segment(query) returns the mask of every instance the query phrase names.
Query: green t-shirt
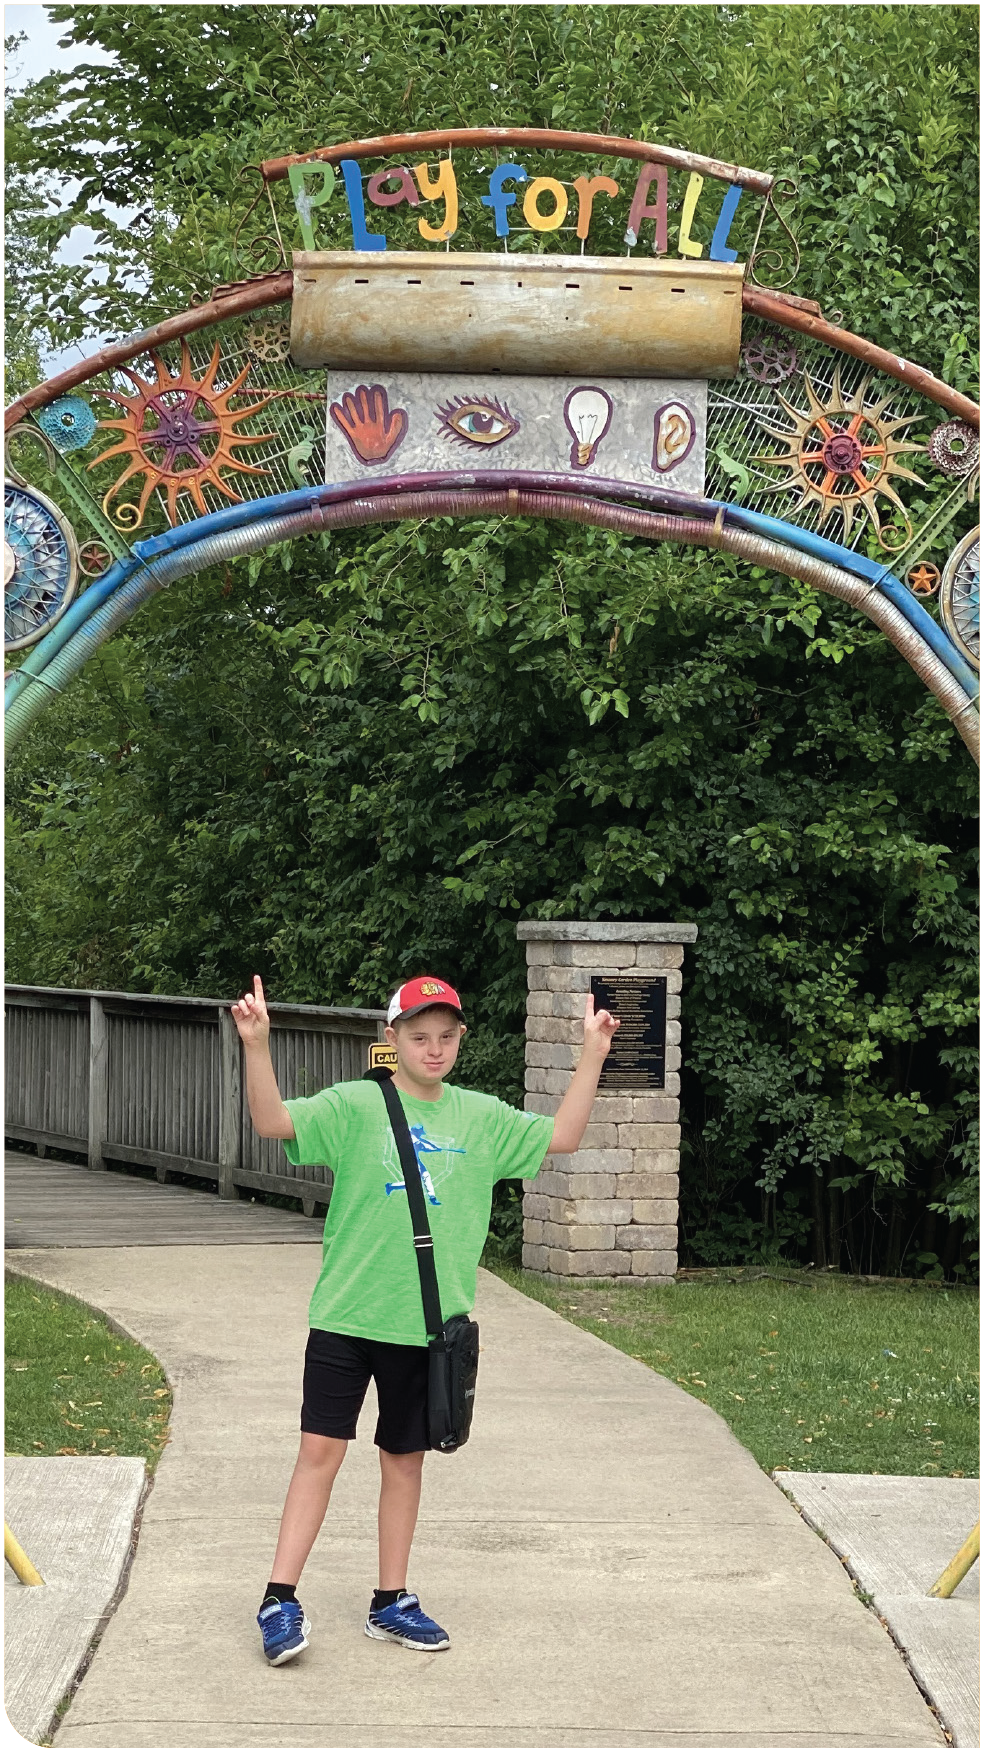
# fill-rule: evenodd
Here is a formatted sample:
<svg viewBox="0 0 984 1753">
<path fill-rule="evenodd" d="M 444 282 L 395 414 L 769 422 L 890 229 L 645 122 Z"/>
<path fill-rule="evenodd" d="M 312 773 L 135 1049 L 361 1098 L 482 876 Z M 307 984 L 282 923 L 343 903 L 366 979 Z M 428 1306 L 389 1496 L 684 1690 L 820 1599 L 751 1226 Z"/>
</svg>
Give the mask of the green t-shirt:
<svg viewBox="0 0 984 1753">
<path fill-rule="evenodd" d="M 372 1080 L 337 1083 L 308 1098 L 286 1101 L 296 1134 L 283 1145 L 292 1165 L 326 1164 L 334 1171 L 334 1184 L 325 1227 L 322 1269 L 310 1302 L 310 1327 L 393 1343 L 425 1345 L 426 1335 L 409 1207 L 397 1150 L 381 1090 Z M 477 1265 L 488 1231 L 493 1183 L 504 1178 L 532 1178 L 538 1173 L 549 1146 L 553 1125 L 551 1117 L 517 1110 L 491 1096 L 446 1084 L 438 1101 L 423 1101 L 400 1092 L 425 1189 L 443 1317 L 470 1313 L 475 1299 Z"/>
</svg>

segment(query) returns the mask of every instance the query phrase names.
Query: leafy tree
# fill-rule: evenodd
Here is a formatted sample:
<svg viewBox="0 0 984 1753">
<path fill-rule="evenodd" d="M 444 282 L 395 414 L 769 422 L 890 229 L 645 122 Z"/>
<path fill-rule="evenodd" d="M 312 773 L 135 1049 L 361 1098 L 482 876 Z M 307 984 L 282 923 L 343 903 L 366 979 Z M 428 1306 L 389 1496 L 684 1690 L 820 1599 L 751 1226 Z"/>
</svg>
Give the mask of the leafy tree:
<svg viewBox="0 0 984 1753">
<path fill-rule="evenodd" d="M 683 1237 L 691 1259 L 768 1258 L 774 1250 L 860 1270 L 951 1270 L 970 1261 L 976 1194 L 972 1130 L 975 870 L 973 769 L 935 703 L 867 621 L 799 586 L 734 561 L 546 523 L 438 520 L 314 538 L 171 588 L 103 652 L 15 754 L 10 779 L 9 976 L 23 980 L 201 993 L 227 993 L 261 967 L 282 999 L 376 1004 L 407 973 L 435 965 L 462 984 L 476 1018 L 461 1073 L 517 1099 L 522 1067 L 523 963 L 513 928 L 519 916 L 697 919 L 701 928 L 685 992 Z M 972 367 L 976 18 L 967 7 L 77 7 L 53 8 L 75 40 L 115 50 L 118 67 L 41 81 L 11 105 L 16 229 L 42 253 L 79 220 L 101 227 L 92 263 L 47 278 L 26 247 L 18 271 L 34 333 L 55 336 L 141 327 L 238 270 L 233 250 L 243 167 L 267 155 L 391 129 L 500 121 L 632 133 L 799 175 L 804 268 L 795 288 L 843 311 L 844 321 L 967 387 Z M 64 211 L 30 210 L 30 180 L 70 171 L 82 189 Z M 128 228 L 97 219 L 104 202 L 138 208 Z M 480 214 L 464 214 L 479 246 L 489 242 Z"/>
<path fill-rule="evenodd" d="M 94 44 L 117 55 L 117 68 L 85 64 L 36 82 L 8 106 L 8 166 L 30 178 L 71 175 L 79 184 L 71 202 L 29 215 L 29 230 L 48 251 L 76 223 L 92 224 L 99 234 L 90 262 L 33 277 L 33 312 L 55 341 L 146 326 L 209 286 L 244 271 L 234 251 L 235 226 L 257 189 L 248 165 L 336 140 L 420 128 L 492 124 L 566 128 L 651 139 L 793 176 L 801 186 L 794 217 L 804 252 L 798 288 L 843 313 L 846 324 L 893 348 L 904 335 L 910 355 L 962 387 L 973 380 L 976 261 L 977 14 L 971 7 L 777 6 L 339 6 L 79 4 L 48 9 L 74 45 Z M 488 245 L 487 214 L 466 204 L 459 244 Z M 136 210 L 125 224 L 106 215 L 113 206 Z"/>
</svg>

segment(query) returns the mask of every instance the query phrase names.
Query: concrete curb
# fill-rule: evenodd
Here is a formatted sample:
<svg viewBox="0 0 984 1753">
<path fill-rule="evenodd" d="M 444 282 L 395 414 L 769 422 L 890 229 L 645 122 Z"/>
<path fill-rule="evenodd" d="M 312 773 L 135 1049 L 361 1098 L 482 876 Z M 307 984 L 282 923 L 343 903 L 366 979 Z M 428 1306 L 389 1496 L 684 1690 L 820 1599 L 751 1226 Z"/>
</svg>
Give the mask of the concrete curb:
<svg viewBox="0 0 984 1753">
<path fill-rule="evenodd" d="M 980 1598 L 979 1565 L 966 1575 L 950 1601 L 931 1599 L 927 1591 L 962 1543 L 979 1514 L 979 1480 L 898 1476 L 778 1472 L 771 1476 L 814 1529 L 840 1557 L 904 1657 L 916 1681 L 958 1748 L 980 1747 Z"/>
<path fill-rule="evenodd" d="M 6 1457 L 5 1462 L 5 1515 L 44 1579 L 44 1586 L 24 1587 L 5 1566 L 4 1586 L 4 1693 L 8 1721 L 27 1741 L 38 1742 L 54 1731 L 56 1706 L 85 1673 L 94 1645 L 125 1591 L 141 1510 L 150 1482 L 142 1459 L 110 1456 Z"/>
</svg>

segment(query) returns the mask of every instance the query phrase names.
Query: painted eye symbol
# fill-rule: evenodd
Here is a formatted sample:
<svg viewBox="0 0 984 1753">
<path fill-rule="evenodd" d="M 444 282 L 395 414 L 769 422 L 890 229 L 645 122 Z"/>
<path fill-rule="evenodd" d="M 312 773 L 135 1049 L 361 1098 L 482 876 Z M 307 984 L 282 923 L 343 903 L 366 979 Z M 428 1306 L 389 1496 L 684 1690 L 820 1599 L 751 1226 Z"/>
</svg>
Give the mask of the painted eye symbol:
<svg viewBox="0 0 984 1753">
<path fill-rule="evenodd" d="M 493 398 L 485 396 L 462 397 L 458 396 L 435 411 L 442 431 L 455 442 L 490 446 L 500 443 L 520 429 L 520 421 L 511 414 L 507 406 Z"/>
</svg>

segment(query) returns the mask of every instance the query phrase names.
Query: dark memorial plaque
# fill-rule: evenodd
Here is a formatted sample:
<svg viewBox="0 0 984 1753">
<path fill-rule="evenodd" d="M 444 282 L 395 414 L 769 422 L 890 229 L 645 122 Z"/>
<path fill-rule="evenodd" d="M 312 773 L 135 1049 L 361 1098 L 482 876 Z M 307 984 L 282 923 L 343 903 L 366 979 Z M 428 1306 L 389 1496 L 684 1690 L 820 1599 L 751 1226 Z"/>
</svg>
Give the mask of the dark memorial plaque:
<svg viewBox="0 0 984 1753">
<path fill-rule="evenodd" d="M 648 977 L 615 975 L 611 976 L 592 976 L 590 986 L 596 1011 L 606 1009 L 619 1019 L 620 1027 L 616 1032 L 599 1080 L 599 1091 L 614 1088 L 647 1091 L 665 1088 L 666 1002 L 667 980 L 665 975 Z"/>
</svg>

